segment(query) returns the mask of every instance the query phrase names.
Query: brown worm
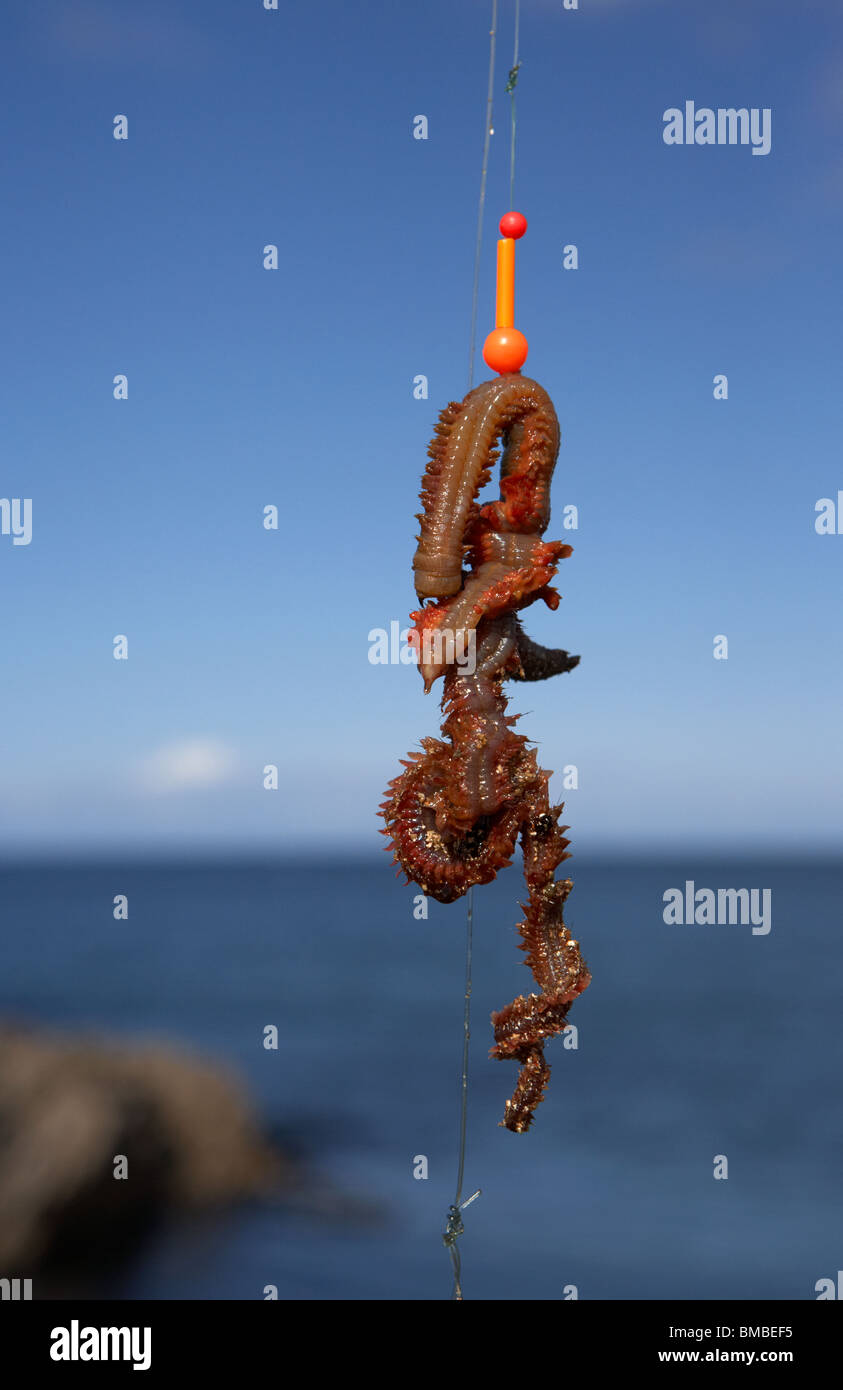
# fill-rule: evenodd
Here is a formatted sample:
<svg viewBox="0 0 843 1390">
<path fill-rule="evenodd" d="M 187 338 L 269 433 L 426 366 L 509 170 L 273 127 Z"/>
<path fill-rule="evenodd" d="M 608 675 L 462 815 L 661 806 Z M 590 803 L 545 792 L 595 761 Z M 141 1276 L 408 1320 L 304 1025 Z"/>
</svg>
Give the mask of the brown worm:
<svg viewBox="0 0 843 1390">
<path fill-rule="evenodd" d="M 590 975 L 562 915 L 572 881 L 555 879 L 555 868 L 568 857 L 560 806 L 549 805 L 548 782 L 524 736 L 514 733 L 502 688 L 504 679 L 537 680 L 574 669 L 580 658 L 541 647 L 525 636 L 516 613 L 540 598 L 555 610 L 560 598 L 550 583 L 571 546 L 541 539 L 550 517 L 550 485 L 559 445 L 559 426 L 549 395 L 534 381 L 516 373 L 485 382 L 441 412 L 422 483 L 420 529 L 413 567 L 421 609 L 413 614 L 420 669 L 427 689 L 444 674 L 442 739 L 425 738 L 390 784 L 381 808 L 395 861 L 424 892 L 447 904 L 474 885 L 489 882 L 510 862 L 520 835 L 528 897 L 520 932 L 527 963 L 542 993 L 519 997 L 493 1016 L 496 1058 L 518 1060 L 522 1070 L 502 1123 L 515 1133 L 527 1130 L 550 1077 L 543 1051 L 545 1041 L 564 1029 L 570 1004 L 588 986 Z M 476 496 L 492 475 L 498 440 L 502 442 L 500 499 L 480 506 Z"/>
</svg>

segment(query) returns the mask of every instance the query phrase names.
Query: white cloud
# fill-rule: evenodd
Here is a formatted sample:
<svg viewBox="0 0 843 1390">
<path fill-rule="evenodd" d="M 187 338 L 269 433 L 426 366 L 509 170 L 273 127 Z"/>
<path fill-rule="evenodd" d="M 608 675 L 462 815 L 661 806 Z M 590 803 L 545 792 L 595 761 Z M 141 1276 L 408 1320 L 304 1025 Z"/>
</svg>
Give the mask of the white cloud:
<svg viewBox="0 0 843 1390">
<path fill-rule="evenodd" d="M 139 783 L 144 790 L 158 794 L 213 787 L 229 781 L 237 767 L 238 760 L 234 751 L 218 740 L 194 738 L 182 740 L 162 746 L 142 762 L 139 771 Z"/>
</svg>

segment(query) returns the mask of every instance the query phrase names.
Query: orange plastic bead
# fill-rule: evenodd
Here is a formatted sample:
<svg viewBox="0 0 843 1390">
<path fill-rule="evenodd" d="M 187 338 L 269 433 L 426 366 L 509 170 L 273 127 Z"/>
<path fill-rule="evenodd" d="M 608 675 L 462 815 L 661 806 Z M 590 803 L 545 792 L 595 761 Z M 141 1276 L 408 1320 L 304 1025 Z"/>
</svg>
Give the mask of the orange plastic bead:
<svg viewBox="0 0 843 1390">
<path fill-rule="evenodd" d="M 517 372 L 523 366 L 528 354 L 528 344 L 524 335 L 518 330 L 512 327 L 500 327 L 493 330 L 486 339 L 483 350 L 483 357 L 489 367 L 501 374 Z"/>
</svg>

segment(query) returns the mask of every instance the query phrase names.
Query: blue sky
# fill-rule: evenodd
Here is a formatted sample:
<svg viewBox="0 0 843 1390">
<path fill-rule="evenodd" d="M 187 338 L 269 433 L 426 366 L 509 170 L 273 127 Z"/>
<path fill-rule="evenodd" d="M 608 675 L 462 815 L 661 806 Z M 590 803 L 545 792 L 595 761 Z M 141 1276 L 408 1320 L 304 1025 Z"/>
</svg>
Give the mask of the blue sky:
<svg viewBox="0 0 843 1390">
<path fill-rule="evenodd" d="M 370 665 L 367 635 L 415 606 L 410 575 L 418 484 L 437 411 L 465 392 L 474 240 L 488 57 L 488 0 L 374 4 L 149 3 L 49 2 L 4 11 L 2 497 L 33 498 L 32 544 L 0 536 L 4 658 L 0 849 L 376 848 L 375 808 L 402 755 L 439 724 L 438 708 L 411 667 Z M 565 503 L 580 509 L 557 614 L 530 610 L 528 631 L 583 655 L 574 675 L 512 694 L 545 767 L 580 769 L 567 805 L 577 851 L 682 845 L 826 848 L 839 846 L 842 537 L 815 534 L 815 503 L 843 488 L 839 247 L 843 228 L 843 17 L 836 3 L 583 1 L 575 13 L 553 0 L 522 0 L 516 205 L 531 221 L 518 253 L 516 320 L 531 342 L 527 368 L 555 399 L 564 438 L 554 484 L 555 538 Z M 772 109 L 772 152 L 756 158 L 747 147 L 666 147 L 662 113 L 686 102 Z M 501 0 L 495 113 L 481 282 L 480 342 L 493 323 L 495 223 L 508 204 L 508 97 L 514 1 Z M 264 270 L 262 248 L 280 246 L 282 269 Z M 562 246 L 577 244 L 580 269 L 562 269 Z M 279 766 L 279 791 L 263 790 L 264 765 Z M 129 661 L 112 659 L 114 635 L 128 636 Z M 114 115 L 127 115 L 129 140 L 112 139 Z M 713 400 L 716 373 L 728 375 L 729 400 Z M 128 400 L 112 399 L 115 374 L 128 375 Z M 715 635 L 729 637 L 728 661 L 712 659 Z M 413 399 L 413 377 L 429 377 L 429 400 Z M 429 139 L 411 138 L 415 115 L 428 116 Z M 281 510 L 277 532 L 261 525 L 268 504 Z"/>
</svg>

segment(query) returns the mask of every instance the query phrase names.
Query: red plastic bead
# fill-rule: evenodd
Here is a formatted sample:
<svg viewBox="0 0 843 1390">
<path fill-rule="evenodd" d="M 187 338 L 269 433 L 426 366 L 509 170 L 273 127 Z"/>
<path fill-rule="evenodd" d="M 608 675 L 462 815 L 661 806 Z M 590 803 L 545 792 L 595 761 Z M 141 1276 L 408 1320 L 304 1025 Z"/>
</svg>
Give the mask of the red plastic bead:
<svg viewBox="0 0 843 1390">
<path fill-rule="evenodd" d="M 503 215 L 499 224 L 500 233 L 505 238 L 519 239 L 525 234 L 528 225 L 527 220 L 520 212 L 510 211 Z"/>
</svg>

